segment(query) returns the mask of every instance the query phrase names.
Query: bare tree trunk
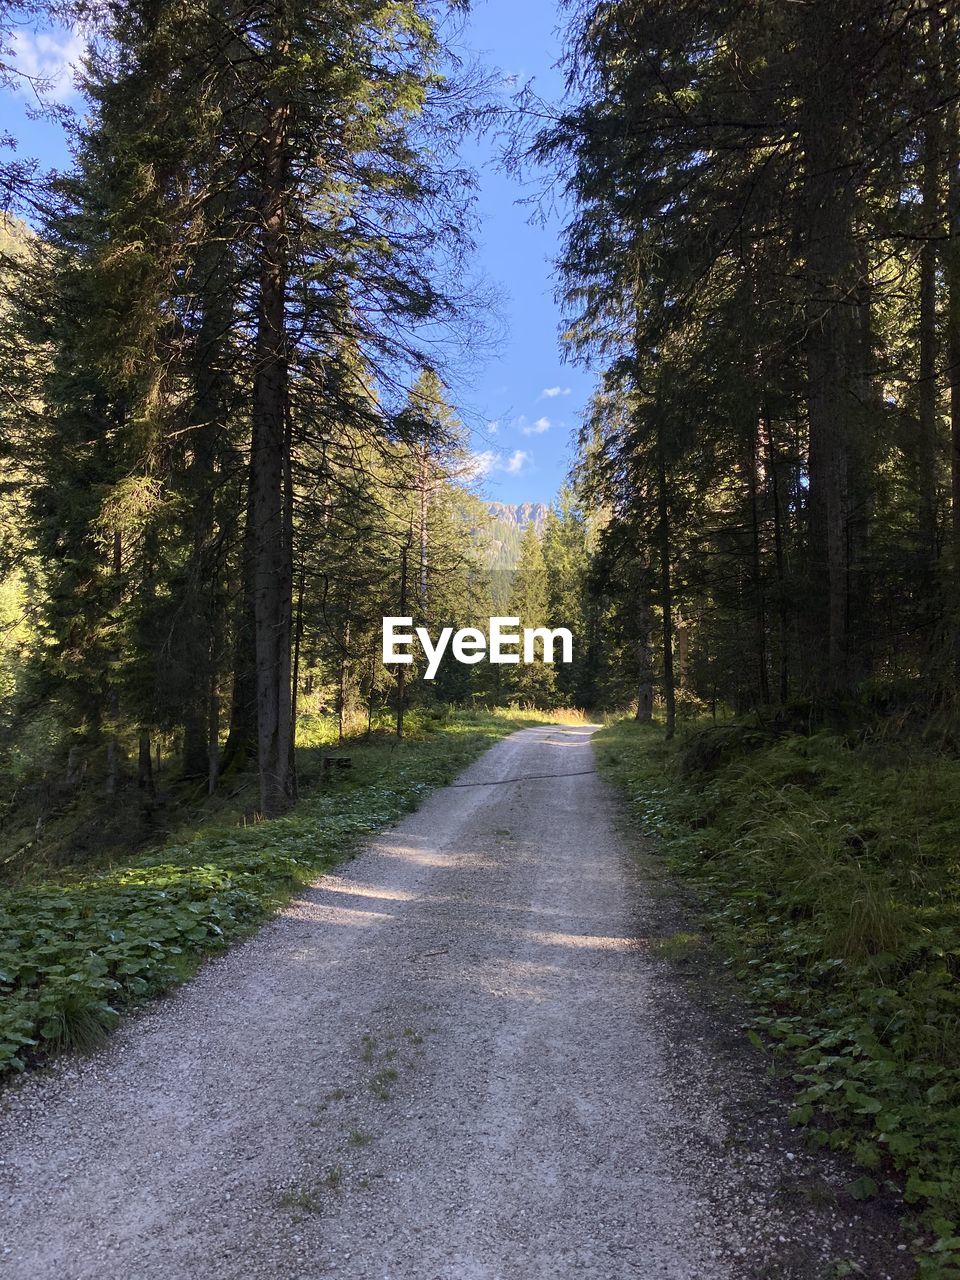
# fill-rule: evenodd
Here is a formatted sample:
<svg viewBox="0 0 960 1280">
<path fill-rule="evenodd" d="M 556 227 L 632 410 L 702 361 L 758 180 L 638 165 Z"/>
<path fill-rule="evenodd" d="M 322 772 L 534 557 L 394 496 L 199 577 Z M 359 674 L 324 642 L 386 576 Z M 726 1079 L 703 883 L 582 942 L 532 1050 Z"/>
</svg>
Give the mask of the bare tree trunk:
<svg viewBox="0 0 960 1280">
<path fill-rule="evenodd" d="M 277 95 L 270 106 L 261 141 L 261 223 L 259 250 L 259 287 L 257 305 L 250 481 L 252 494 L 258 741 L 261 812 L 269 817 L 286 811 L 296 799 L 296 778 L 292 763 L 293 748 L 291 663 L 293 558 L 288 529 L 289 470 L 288 359 L 285 309 L 288 279 L 287 232 L 289 104 Z M 287 48 L 281 8 L 274 37 L 274 50 L 282 58 Z"/>
<path fill-rule="evenodd" d="M 779 467 L 773 437 L 772 423 L 769 412 L 765 410 L 764 417 L 767 445 L 768 463 L 772 489 L 774 524 L 774 548 L 777 584 L 777 629 L 779 701 L 785 705 L 789 696 L 789 622 L 782 517 L 779 478 Z"/>
<path fill-rule="evenodd" d="M 82 748 L 76 744 L 69 747 L 64 782 L 66 786 L 72 789 L 77 789 L 83 780 L 85 769 L 85 762 Z"/>
<path fill-rule="evenodd" d="M 305 562 L 301 561 L 294 621 L 294 629 L 291 704 L 292 737 L 296 735 L 301 657 L 303 634 L 303 609 L 305 593 Z M 290 534 L 292 539 L 292 520 L 289 520 Z M 312 691 L 312 679 L 309 687 Z"/>
<path fill-rule="evenodd" d="M 369 741 L 372 731 L 372 722 L 374 711 L 376 688 L 377 654 L 374 650 L 371 656 L 370 687 L 368 702 L 368 714 L 366 734 L 366 740 Z"/>
<path fill-rule="evenodd" d="M 751 528 L 751 571 L 754 612 L 754 648 L 757 667 L 757 690 L 761 705 L 769 705 L 770 697 L 767 663 L 766 628 L 766 605 L 764 590 L 758 505 L 758 432 L 761 426 L 758 421 L 752 425 L 747 463 L 748 469 L 748 488 Z"/>
<path fill-rule="evenodd" d="M 862 243 L 859 248 L 859 298 L 856 310 L 856 325 L 858 368 L 855 379 L 855 416 L 848 453 L 848 504 L 847 521 L 849 646 L 851 679 L 855 684 L 873 671 L 876 626 L 872 577 L 875 560 L 871 546 L 875 520 L 878 441 L 882 436 L 885 409 L 882 388 L 877 376 L 873 292 L 868 248 Z"/>
<path fill-rule="evenodd" d="M 676 638 L 676 682 L 679 692 L 684 692 L 688 689 L 689 666 L 689 626 L 681 614 L 675 618 L 674 630 Z"/>
<path fill-rule="evenodd" d="M 658 423 L 657 458 L 658 483 L 657 487 L 658 517 L 658 548 L 660 563 L 663 657 L 663 685 L 667 740 L 672 739 L 675 731 L 676 713 L 676 703 L 673 658 L 673 611 L 669 515 L 664 448 L 662 437 L 662 425 Z"/>
<path fill-rule="evenodd" d="M 190 438 L 191 458 L 188 474 L 192 541 L 185 602 L 199 634 L 185 636 L 181 659 L 189 662 L 195 693 L 184 714 L 183 771 L 185 777 L 210 780 L 209 737 L 209 694 L 220 664 L 225 606 L 219 586 L 220 573 L 216 536 L 218 520 L 217 467 L 230 396 L 220 357 L 231 320 L 230 259 L 221 237 L 201 246 L 194 268 L 201 293 L 201 321 L 192 354 L 193 401 Z M 225 196 L 219 196 L 207 214 L 217 224 L 222 223 Z"/>
<path fill-rule="evenodd" d="M 342 746 L 344 739 L 344 729 L 349 645 L 350 641 L 350 626 L 349 616 L 345 622 L 339 668 L 339 674 L 337 700 L 338 742 Z M 348 599 L 347 607 L 349 611 L 349 599 Z"/>
<path fill-rule="evenodd" d="M 116 794 L 119 782 L 120 760 L 119 726 L 120 712 L 120 697 L 118 685 L 113 681 L 108 690 L 109 725 L 106 758 L 106 771 L 105 792 L 111 796 Z M 120 531 L 115 531 L 113 535 L 112 568 L 119 596 L 122 570 L 122 537 Z M 119 664 L 121 654 L 115 653 L 114 661 Z"/>
<path fill-rule="evenodd" d="M 246 769 L 256 756 L 258 735 L 257 725 L 256 629 L 254 599 L 254 515 L 252 509 L 252 490 L 248 487 L 246 519 L 243 538 L 241 571 L 242 579 L 241 596 L 236 616 L 233 661 L 233 678 L 230 707 L 229 730 L 223 754 L 221 773 L 233 769 Z"/>
<path fill-rule="evenodd" d="M 923 149 L 922 204 L 922 231 L 925 238 L 920 251 L 919 311 L 919 375 L 918 398 L 919 437 L 918 446 L 918 526 L 921 574 L 925 598 L 929 599 L 934 588 L 937 550 L 937 337 L 936 310 L 938 251 L 936 237 L 940 229 L 940 129 L 938 113 L 929 112 L 925 121 Z"/>
<path fill-rule="evenodd" d="M 637 701 L 636 722 L 647 724 L 652 722 L 654 689 L 653 680 L 651 646 L 651 621 L 649 599 L 645 588 L 641 588 L 638 601 L 637 615 L 638 623 L 637 629 L 638 633 L 637 646 L 638 670 Z"/>
<path fill-rule="evenodd" d="M 151 741 L 149 731 L 145 728 L 140 730 L 138 746 L 138 786 L 146 803 L 146 807 L 151 807 L 152 803 L 156 798 L 156 792 L 152 766 Z"/>
<path fill-rule="evenodd" d="M 852 91 L 843 26 L 833 0 L 816 0 L 800 11 L 807 62 L 805 70 L 806 97 L 801 121 L 806 232 L 805 277 L 807 326 L 806 347 L 808 381 L 810 581 L 814 607 L 812 640 L 821 653 L 814 680 L 820 693 L 843 693 L 849 688 L 848 611 L 847 473 L 851 418 L 854 402 L 851 372 L 853 352 L 853 299 L 856 293 L 858 257 L 854 237 L 853 190 L 850 157 L 855 120 L 850 105 Z M 824 581 L 825 593 L 817 588 Z"/>
<path fill-rule="evenodd" d="M 407 594 L 408 562 L 409 552 L 412 545 L 413 532 L 412 525 L 407 538 L 401 550 L 401 560 L 399 616 L 407 616 Z M 406 665 L 398 663 L 396 676 L 397 687 L 396 737 L 403 738 L 403 727 L 405 704 Z"/>
<path fill-rule="evenodd" d="M 429 540 L 428 525 L 429 495 L 429 460 L 428 445 L 425 437 L 421 449 L 419 483 L 419 531 L 420 553 L 419 573 L 420 611 L 425 624 L 427 620 L 428 596 L 428 544 Z"/>
<path fill-rule="evenodd" d="M 199 779 L 207 777 L 209 768 L 208 751 L 208 729 L 205 703 L 198 700 L 192 703 L 185 713 L 184 717 L 182 751 L 182 772 L 185 779 Z M 201 671 L 199 683 L 203 687 L 203 674 Z"/>
<path fill-rule="evenodd" d="M 208 794 L 213 795 L 217 788 L 219 781 L 220 754 L 219 749 L 220 719 L 220 698 L 215 676 L 211 688 L 209 698 L 208 745 Z"/>
<path fill-rule="evenodd" d="M 947 292 L 947 360 L 950 389 L 952 587 L 953 605 L 953 637 L 956 671 L 960 678 L 960 106 L 954 102 L 949 113 L 947 158 L 948 176 L 948 238 L 945 248 L 945 269 Z M 953 38 L 960 36 L 960 23 L 954 23 Z"/>
</svg>

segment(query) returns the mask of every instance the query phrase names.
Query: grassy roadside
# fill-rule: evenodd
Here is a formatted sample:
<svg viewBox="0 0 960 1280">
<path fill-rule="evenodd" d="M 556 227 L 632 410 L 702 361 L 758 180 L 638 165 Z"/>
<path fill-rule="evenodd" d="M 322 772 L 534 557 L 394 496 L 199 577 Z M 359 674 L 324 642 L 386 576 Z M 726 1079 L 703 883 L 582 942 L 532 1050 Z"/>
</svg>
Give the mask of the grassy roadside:
<svg viewBox="0 0 960 1280">
<path fill-rule="evenodd" d="M 710 933 L 745 987 L 755 1010 L 753 1036 L 781 1056 L 797 1090 L 793 1117 L 811 1144 L 846 1151 L 863 1170 L 849 1190 L 866 1200 L 884 1183 L 900 1189 L 921 1218 L 920 1275 L 931 1279 L 960 1276 L 960 762 L 887 744 L 851 744 L 831 734 L 777 736 L 760 728 L 734 723 L 694 731 L 674 747 L 664 745 L 661 731 L 621 720 L 598 733 L 595 742 L 600 767 L 623 789 L 644 832 L 656 836 L 671 869 L 697 886 Z"/>
<path fill-rule="evenodd" d="M 206 957 L 248 934 L 296 890 L 354 852 L 360 839 L 416 807 L 428 791 L 449 781 L 476 756 L 518 727 L 550 717 L 509 713 L 455 713 L 435 722 L 425 718 L 412 722 L 413 733 L 400 744 L 391 739 L 349 745 L 353 767 L 309 788 L 293 813 L 281 819 L 247 825 L 220 823 L 172 839 L 161 847 L 85 874 L 66 873 L 34 883 L 0 890 L 0 1075 L 40 1063 L 59 1051 L 90 1048 L 116 1023 L 122 1011 L 187 979 Z"/>
</svg>

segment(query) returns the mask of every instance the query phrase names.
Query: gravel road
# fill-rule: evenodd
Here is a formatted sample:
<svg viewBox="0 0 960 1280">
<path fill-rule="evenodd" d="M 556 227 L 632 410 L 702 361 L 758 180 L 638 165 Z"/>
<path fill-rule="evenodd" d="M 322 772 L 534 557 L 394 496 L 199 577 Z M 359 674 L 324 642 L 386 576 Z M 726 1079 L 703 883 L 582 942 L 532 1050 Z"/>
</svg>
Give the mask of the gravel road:
<svg viewBox="0 0 960 1280">
<path fill-rule="evenodd" d="M 206 967 L 187 987 L 126 1022 L 103 1051 L 19 1084 L 0 1099 L 0 1275 L 21 1280 L 222 1280 L 566 1280 L 740 1280 L 753 1276 L 821 1277 L 839 1257 L 857 1259 L 877 1232 L 837 1199 L 832 1182 L 843 1175 L 794 1150 L 752 1051 L 717 1047 L 696 1003 L 673 984 L 661 955 L 649 945 L 661 907 L 615 822 L 616 802 L 594 770 L 589 727 L 537 727 L 504 741 L 335 875 L 328 876 L 247 942 Z M 871 1260 L 870 1280 L 910 1273 Z"/>
</svg>

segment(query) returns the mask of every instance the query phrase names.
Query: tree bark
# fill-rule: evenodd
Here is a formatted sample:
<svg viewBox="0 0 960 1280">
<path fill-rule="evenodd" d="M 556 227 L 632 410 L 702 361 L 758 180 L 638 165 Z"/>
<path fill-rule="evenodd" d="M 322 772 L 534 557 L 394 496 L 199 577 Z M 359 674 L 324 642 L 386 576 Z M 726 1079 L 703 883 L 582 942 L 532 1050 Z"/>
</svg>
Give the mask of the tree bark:
<svg viewBox="0 0 960 1280">
<path fill-rule="evenodd" d="M 947 155 L 948 180 L 947 195 L 948 237 L 944 250 L 947 297 L 947 362 L 950 393 L 952 583 L 953 608 L 953 638 L 956 672 L 960 678 L 960 106 L 954 102 L 949 113 Z M 953 38 L 960 36 L 960 22 L 952 30 Z"/>
<path fill-rule="evenodd" d="M 764 591 L 760 522 L 758 507 L 758 471 L 759 459 L 758 438 L 760 419 L 752 423 L 749 443 L 748 470 L 748 490 L 751 530 L 751 569 L 754 621 L 754 648 L 757 671 L 757 691 L 760 704 L 766 706 L 770 701 L 770 696 L 767 663 L 766 618 L 766 603 Z"/>
<path fill-rule="evenodd" d="M 344 741 L 345 714 L 347 693 L 348 658 L 350 639 L 350 624 L 348 616 L 344 626 L 339 668 L 337 699 L 338 745 L 342 745 Z M 350 603 L 348 597 L 347 607 L 349 611 Z"/>
<path fill-rule="evenodd" d="M 637 619 L 637 647 L 638 673 L 636 722 L 647 724 L 652 722 L 654 694 L 651 647 L 651 622 L 649 601 L 646 588 L 642 586 L 638 596 Z"/>
<path fill-rule="evenodd" d="M 789 609 L 787 596 L 782 507 L 780 492 L 779 465 L 774 442 L 772 422 L 769 412 L 765 410 L 763 419 L 765 426 L 768 462 L 773 502 L 774 551 L 777 586 L 777 631 L 779 700 L 782 706 L 789 700 Z"/>
<path fill-rule="evenodd" d="M 233 660 L 233 679 L 230 704 L 229 730 L 221 764 L 221 774 L 231 770 L 246 770 L 257 754 L 257 701 L 255 591 L 254 582 L 254 516 L 252 508 L 252 489 L 248 483 L 247 506 L 242 551 L 241 575 L 242 579 L 239 605 L 236 611 Z"/>
<path fill-rule="evenodd" d="M 148 729 L 141 729 L 139 736 L 138 749 L 138 785 L 148 808 L 156 798 L 156 792 L 153 774 L 151 743 L 150 735 Z"/>
<path fill-rule="evenodd" d="M 665 727 L 667 740 L 672 739 L 675 731 L 676 707 L 673 656 L 673 612 L 669 512 L 662 426 L 658 421 L 657 428 L 657 462 L 658 548 L 660 563 L 660 587 L 662 618 L 663 666 L 663 688 L 665 708 Z"/>
<path fill-rule="evenodd" d="M 219 737 L 220 733 L 220 697 L 215 677 L 209 697 L 208 744 L 208 794 L 213 795 L 219 783 L 220 767 Z"/>
<path fill-rule="evenodd" d="M 209 768 L 207 711 L 206 700 L 203 693 L 206 683 L 204 679 L 205 673 L 201 671 L 198 675 L 200 690 L 195 701 L 188 707 L 184 717 L 182 752 L 182 772 L 185 779 L 199 779 L 207 777 Z"/>
<path fill-rule="evenodd" d="M 400 585 L 399 616 L 407 616 L 408 572 L 408 564 L 409 552 L 412 545 L 413 534 L 412 525 L 407 538 L 402 547 L 401 554 Z M 405 664 L 397 664 L 397 689 L 396 735 L 399 740 L 403 737 L 404 727 L 406 668 Z"/>
<path fill-rule="evenodd" d="M 293 561 L 288 529 L 289 468 L 288 359 L 285 311 L 288 282 L 287 208 L 290 182 L 288 145 L 289 105 L 281 96 L 272 98 L 261 141 L 261 217 L 253 399 L 250 478 L 253 521 L 253 563 L 256 660 L 258 758 L 261 811 L 266 818 L 286 811 L 296 799 L 296 778 L 292 763 L 293 746 L 291 666 Z M 288 52 L 281 6 L 272 50 L 281 63 Z"/>
<path fill-rule="evenodd" d="M 937 336 L 936 312 L 938 247 L 936 238 L 940 229 L 940 128 L 938 112 L 929 112 L 925 121 L 922 166 L 922 232 L 925 238 L 920 251 L 919 278 L 919 361 L 918 406 L 919 431 L 918 452 L 918 526 L 921 576 L 925 598 L 929 599 L 934 588 L 937 551 Z"/>
<path fill-rule="evenodd" d="M 858 278 L 851 151 L 855 120 L 851 104 L 851 71 L 841 17 L 831 0 L 823 0 L 801 7 L 801 33 L 806 55 L 806 95 L 801 114 L 805 235 L 806 353 L 808 382 L 810 587 L 813 626 L 810 639 L 820 652 L 813 676 L 814 690 L 822 695 L 842 694 L 849 689 L 848 613 L 847 470 L 853 408 L 854 303 Z"/>
<path fill-rule="evenodd" d="M 376 693 L 376 676 L 378 659 L 375 649 L 371 655 L 370 686 L 367 710 L 368 714 L 367 717 L 366 740 L 369 741 L 372 733 L 372 724 Z"/>
<path fill-rule="evenodd" d="M 231 317 L 231 256 L 224 242 L 224 197 L 217 198 L 208 213 L 213 237 L 198 251 L 194 272 L 199 282 L 200 322 L 192 352 L 193 398 L 188 479 L 191 508 L 192 542 L 187 588 L 188 615 L 202 624 L 200 640 L 186 636 L 182 658 L 189 663 L 195 694 L 184 715 L 183 770 L 185 777 L 210 779 L 218 774 L 218 766 L 210 760 L 209 705 L 210 691 L 217 681 L 226 626 L 224 598 L 220 588 L 217 529 L 223 514 L 218 501 L 218 468 L 230 398 L 228 380 L 223 365 L 223 348 Z"/>
<path fill-rule="evenodd" d="M 419 489 L 419 538 L 420 546 L 419 573 L 420 611 L 425 625 L 428 620 L 428 566 L 429 544 L 428 518 L 429 504 L 429 453 L 427 441 L 425 437 L 421 447 L 420 460 Z"/>
<path fill-rule="evenodd" d="M 306 577 L 305 561 L 301 558 L 293 632 L 293 653 L 291 705 L 292 738 L 295 737 L 298 713 L 298 705 L 300 682 L 301 655 L 303 642 L 305 585 Z M 288 523 L 292 540 L 292 519 Z M 312 677 L 309 691 L 312 691 Z M 295 747 L 295 740 L 291 745 Z"/>
<path fill-rule="evenodd" d="M 109 724 L 106 754 L 106 771 L 105 790 L 107 795 L 114 796 L 118 790 L 121 761 L 121 751 L 119 739 L 120 705 L 120 693 L 118 683 L 113 679 L 108 688 L 107 701 L 109 712 Z M 112 568 L 118 596 L 121 590 L 122 560 L 122 535 L 118 530 L 113 533 L 112 548 Z M 120 653 L 114 653 L 114 661 L 119 665 L 121 658 Z"/>
</svg>

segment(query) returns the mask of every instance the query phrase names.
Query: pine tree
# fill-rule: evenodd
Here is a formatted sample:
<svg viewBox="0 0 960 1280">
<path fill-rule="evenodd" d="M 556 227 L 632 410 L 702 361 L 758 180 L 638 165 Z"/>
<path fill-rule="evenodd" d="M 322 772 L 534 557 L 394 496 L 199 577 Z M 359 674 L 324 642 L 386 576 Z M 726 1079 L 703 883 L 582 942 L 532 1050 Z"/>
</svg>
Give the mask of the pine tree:
<svg viewBox="0 0 960 1280">
<path fill-rule="evenodd" d="M 549 579 L 540 539 L 533 524 L 528 524 L 521 543 L 520 556 L 515 574 L 510 600 L 510 616 L 519 617 L 521 630 L 545 627 L 549 624 Z M 520 662 L 509 669 L 509 694 L 523 705 L 548 706 L 554 701 L 557 681 L 555 666 L 544 662 L 542 653 L 538 653 L 532 663 Z"/>
</svg>

